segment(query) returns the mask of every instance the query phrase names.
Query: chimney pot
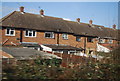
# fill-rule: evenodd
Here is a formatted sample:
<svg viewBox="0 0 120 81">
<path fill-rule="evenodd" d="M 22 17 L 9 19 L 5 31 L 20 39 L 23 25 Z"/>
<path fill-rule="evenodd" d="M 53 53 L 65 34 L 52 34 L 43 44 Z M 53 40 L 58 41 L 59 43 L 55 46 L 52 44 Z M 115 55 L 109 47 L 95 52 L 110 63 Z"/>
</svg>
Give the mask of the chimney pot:
<svg viewBox="0 0 120 81">
<path fill-rule="evenodd" d="M 116 29 L 116 25 L 114 23 L 113 28 L 114 29 Z"/>
<path fill-rule="evenodd" d="M 91 20 L 89 20 L 89 24 L 92 24 L 94 22 Z"/>
<path fill-rule="evenodd" d="M 20 8 L 20 12 L 24 12 L 24 7 L 22 5 Z"/>
<path fill-rule="evenodd" d="M 80 18 L 77 18 L 76 21 L 79 22 L 80 22 Z"/>
<path fill-rule="evenodd" d="M 42 8 L 40 11 L 40 15 L 44 15 L 44 10 Z"/>
</svg>

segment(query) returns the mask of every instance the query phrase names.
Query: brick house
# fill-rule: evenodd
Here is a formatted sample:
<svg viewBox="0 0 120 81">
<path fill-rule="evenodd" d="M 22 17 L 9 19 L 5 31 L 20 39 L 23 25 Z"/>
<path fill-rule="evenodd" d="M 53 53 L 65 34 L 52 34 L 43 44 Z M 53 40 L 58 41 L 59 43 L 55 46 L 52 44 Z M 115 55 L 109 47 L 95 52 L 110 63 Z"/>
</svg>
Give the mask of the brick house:
<svg viewBox="0 0 120 81">
<path fill-rule="evenodd" d="M 105 43 L 112 44 L 117 44 L 117 34 L 116 25 L 113 25 L 114 28 L 107 28 L 103 26 L 98 25 L 94 25 L 92 20 L 89 21 L 89 23 L 84 23 L 80 22 L 80 18 L 77 18 L 76 21 L 68 21 L 61 18 L 53 17 L 44 15 L 44 10 L 40 10 L 40 14 L 35 14 L 24 12 L 24 7 L 20 7 L 20 11 L 15 11 L 6 16 L 1 19 L 0 24 L 1 22 L 0 30 L 2 33 L 2 45 L 18 45 L 22 43 L 23 42 L 27 42 L 43 44 L 63 44 L 68 45 L 79 48 L 83 48 L 85 51 L 83 52 L 88 53 L 95 52 L 97 48 L 97 43 L 101 43 L 101 44 Z"/>
</svg>

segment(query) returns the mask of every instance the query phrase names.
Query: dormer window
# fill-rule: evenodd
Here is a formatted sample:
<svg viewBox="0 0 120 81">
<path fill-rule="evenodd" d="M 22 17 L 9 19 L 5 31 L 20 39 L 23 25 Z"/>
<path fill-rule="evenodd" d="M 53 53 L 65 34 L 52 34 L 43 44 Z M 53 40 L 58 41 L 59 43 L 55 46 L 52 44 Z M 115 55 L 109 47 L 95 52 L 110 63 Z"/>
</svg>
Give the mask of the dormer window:
<svg viewBox="0 0 120 81">
<path fill-rule="evenodd" d="M 12 28 L 7 28 L 6 30 L 6 34 L 4 35 L 11 36 L 15 36 L 15 30 Z"/>
</svg>

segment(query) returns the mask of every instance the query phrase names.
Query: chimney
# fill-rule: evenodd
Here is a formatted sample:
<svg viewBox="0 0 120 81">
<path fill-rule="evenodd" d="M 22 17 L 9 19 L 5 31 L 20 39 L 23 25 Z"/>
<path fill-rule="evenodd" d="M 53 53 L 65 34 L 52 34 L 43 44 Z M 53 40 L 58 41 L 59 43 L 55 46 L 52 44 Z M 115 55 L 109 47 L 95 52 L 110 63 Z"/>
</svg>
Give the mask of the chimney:
<svg viewBox="0 0 120 81">
<path fill-rule="evenodd" d="M 113 28 L 114 29 L 116 29 L 116 25 L 114 23 Z"/>
<path fill-rule="evenodd" d="M 77 18 L 76 21 L 79 22 L 80 22 L 80 18 Z"/>
<path fill-rule="evenodd" d="M 44 10 L 42 8 L 40 11 L 40 15 L 44 15 Z"/>
<path fill-rule="evenodd" d="M 24 12 L 24 7 L 22 5 L 20 8 L 20 12 Z"/>
<path fill-rule="evenodd" d="M 89 24 L 92 24 L 94 22 L 91 20 L 89 20 Z"/>
</svg>

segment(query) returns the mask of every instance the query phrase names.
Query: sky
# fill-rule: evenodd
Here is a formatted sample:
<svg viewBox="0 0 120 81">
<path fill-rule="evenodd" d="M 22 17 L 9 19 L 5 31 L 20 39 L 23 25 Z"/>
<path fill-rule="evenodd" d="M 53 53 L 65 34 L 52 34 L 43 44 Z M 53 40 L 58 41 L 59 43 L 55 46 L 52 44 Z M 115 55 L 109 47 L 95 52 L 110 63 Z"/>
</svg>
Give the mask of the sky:
<svg viewBox="0 0 120 81">
<path fill-rule="evenodd" d="M 81 20 L 81 22 L 87 23 L 90 21 L 88 20 L 93 20 L 93 24 L 102 25 L 106 27 L 108 27 L 112 28 L 112 25 L 115 24 L 118 26 L 118 2 L 2 2 L 2 9 L 0 11 L 2 11 L 2 17 L 3 17 L 10 13 L 14 11 L 19 11 L 19 7 L 22 6 L 26 7 L 25 8 L 25 12 L 37 14 L 39 14 L 40 9 L 44 9 L 45 11 L 45 15 L 50 16 L 63 18 L 67 20 L 74 21 L 76 21 L 76 18 L 80 18 Z"/>
</svg>

